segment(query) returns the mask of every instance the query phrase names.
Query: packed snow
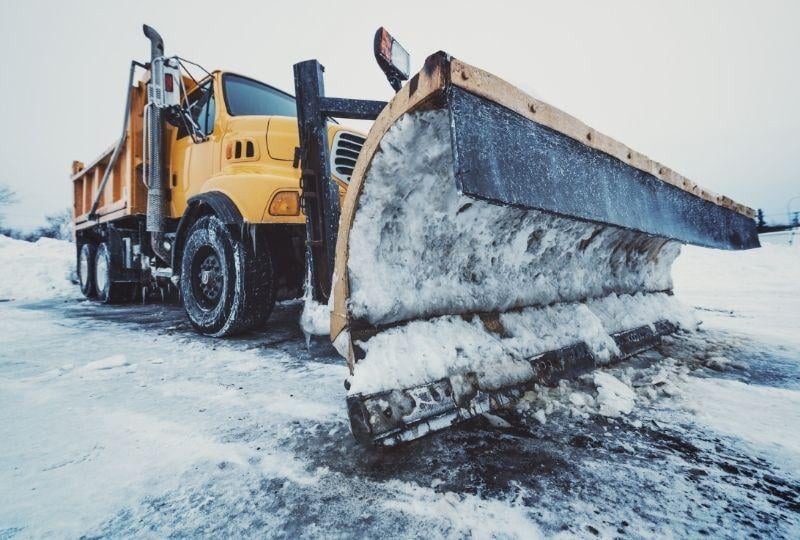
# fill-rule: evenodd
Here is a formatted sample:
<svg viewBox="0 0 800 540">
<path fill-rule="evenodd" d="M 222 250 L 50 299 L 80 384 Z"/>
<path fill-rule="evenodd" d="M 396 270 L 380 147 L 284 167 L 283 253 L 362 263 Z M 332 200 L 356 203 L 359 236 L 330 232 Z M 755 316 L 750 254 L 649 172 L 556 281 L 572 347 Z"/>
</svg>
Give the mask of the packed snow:
<svg viewBox="0 0 800 540">
<path fill-rule="evenodd" d="M 349 239 L 348 274 L 350 289 L 348 306 L 352 316 L 376 325 L 440 315 L 509 310 L 515 308 L 604 297 L 612 291 L 619 294 L 671 290 L 670 266 L 681 249 L 678 243 L 645 238 L 634 232 L 575 221 L 540 212 L 494 205 L 460 195 L 455 182 L 448 112 L 439 110 L 405 114 L 387 131 L 365 177 Z M 620 242 L 630 245 L 630 249 L 618 250 Z"/>
<path fill-rule="evenodd" d="M 682 386 L 684 406 L 695 413 L 697 419 L 720 432 L 739 437 L 787 468 L 794 475 L 800 478 L 800 390 L 770 387 L 728 380 L 688 378 Z"/>
<path fill-rule="evenodd" d="M 677 296 L 689 304 L 701 307 L 706 325 L 716 328 L 728 328 L 744 334 L 755 335 L 767 341 L 792 345 L 800 345 L 800 266 L 800 241 L 790 245 L 765 244 L 759 249 L 735 252 L 714 250 L 690 246 L 684 247 L 682 255 L 676 261 L 673 268 L 674 289 Z"/>
<path fill-rule="evenodd" d="M 349 309 L 352 317 L 376 324 L 413 321 L 384 331 L 360 344 L 366 355 L 355 364 L 350 393 L 368 393 L 409 387 L 470 371 L 477 374 L 482 388 L 497 388 L 529 379 L 533 371 L 526 358 L 584 341 L 601 363 L 619 353 L 610 334 L 665 320 L 690 329 L 697 325 L 691 313 L 679 301 L 659 291 L 672 289 L 670 266 L 681 250 L 677 243 L 646 237 L 631 231 L 580 222 L 538 212 L 494 205 L 460 195 L 456 186 L 447 110 L 405 114 L 386 133 L 365 177 L 349 239 Z M 478 312 L 500 312 L 501 333 L 487 327 L 478 316 L 466 315 Z"/>
<path fill-rule="evenodd" d="M 386 390 L 407 388 L 468 372 L 475 372 L 482 388 L 493 389 L 530 380 L 534 375 L 529 360 L 537 355 L 581 342 L 586 343 L 597 360 L 604 363 L 620 353 L 610 334 L 664 320 L 686 329 L 694 329 L 697 323 L 692 313 L 673 297 L 663 293 L 614 296 L 586 303 L 568 303 L 538 308 L 528 308 L 501 314 L 499 318 L 503 333 L 490 330 L 478 315 L 467 319 L 457 315 L 413 322 L 383 331 L 360 345 L 366 356 L 356 364 L 354 373 L 350 380 L 350 394 L 369 394 Z"/>
</svg>

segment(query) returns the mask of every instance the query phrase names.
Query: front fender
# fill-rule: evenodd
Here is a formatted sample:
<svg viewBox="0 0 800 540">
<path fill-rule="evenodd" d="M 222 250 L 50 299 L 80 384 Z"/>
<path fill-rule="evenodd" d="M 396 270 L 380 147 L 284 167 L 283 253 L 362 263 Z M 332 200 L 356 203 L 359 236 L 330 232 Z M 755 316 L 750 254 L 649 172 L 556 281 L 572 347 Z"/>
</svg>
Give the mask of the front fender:
<svg viewBox="0 0 800 540">
<path fill-rule="evenodd" d="M 271 216 L 268 212 L 269 205 L 275 195 L 280 191 L 293 191 L 300 192 L 298 178 L 251 172 L 216 176 L 205 182 L 201 188 L 200 193 L 209 192 L 218 192 L 227 196 L 237 208 L 244 221 L 250 223 L 299 224 L 305 224 L 305 217 L 301 214 L 297 216 Z"/>
<path fill-rule="evenodd" d="M 186 210 L 180 220 L 176 231 L 174 244 L 172 248 L 172 264 L 173 272 L 179 272 L 184 242 L 189 229 L 200 216 L 211 213 L 218 217 L 225 225 L 240 227 L 244 221 L 243 217 L 235 203 L 225 194 L 217 191 L 208 191 L 188 198 Z"/>
</svg>

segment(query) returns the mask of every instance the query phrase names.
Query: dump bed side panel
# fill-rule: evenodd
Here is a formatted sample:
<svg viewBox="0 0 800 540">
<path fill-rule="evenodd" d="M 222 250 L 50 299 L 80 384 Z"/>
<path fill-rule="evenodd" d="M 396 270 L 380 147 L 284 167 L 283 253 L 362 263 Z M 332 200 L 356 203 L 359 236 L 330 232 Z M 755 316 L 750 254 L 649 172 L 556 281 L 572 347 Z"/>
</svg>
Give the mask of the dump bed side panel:
<svg viewBox="0 0 800 540">
<path fill-rule="evenodd" d="M 74 162 L 71 179 L 73 186 L 73 219 L 76 231 L 90 227 L 97 221 L 89 221 L 89 214 L 96 199 L 97 203 L 96 212 L 98 222 L 110 221 L 133 214 L 143 214 L 146 209 L 146 189 L 142 181 L 141 173 L 143 140 L 142 141 L 143 113 L 146 95 L 144 82 L 139 82 L 131 91 L 131 108 L 128 120 L 126 136 L 123 146 L 105 184 L 101 189 L 104 176 L 109 168 L 116 142 L 86 167 L 81 162 Z"/>
</svg>

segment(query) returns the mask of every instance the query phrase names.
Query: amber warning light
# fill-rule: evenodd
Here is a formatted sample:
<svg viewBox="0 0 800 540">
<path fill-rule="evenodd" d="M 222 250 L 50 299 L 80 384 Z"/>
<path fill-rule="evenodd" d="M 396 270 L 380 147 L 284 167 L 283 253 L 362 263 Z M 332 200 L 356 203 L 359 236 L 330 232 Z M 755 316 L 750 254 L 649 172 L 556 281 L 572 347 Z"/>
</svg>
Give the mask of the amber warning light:
<svg viewBox="0 0 800 540">
<path fill-rule="evenodd" d="M 409 79 L 410 67 L 410 55 L 406 50 L 384 27 L 380 27 L 375 34 L 374 45 L 374 51 L 375 57 L 379 65 L 386 75 L 392 87 L 395 91 L 399 91 L 402 86 L 402 81 Z"/>
</svg>

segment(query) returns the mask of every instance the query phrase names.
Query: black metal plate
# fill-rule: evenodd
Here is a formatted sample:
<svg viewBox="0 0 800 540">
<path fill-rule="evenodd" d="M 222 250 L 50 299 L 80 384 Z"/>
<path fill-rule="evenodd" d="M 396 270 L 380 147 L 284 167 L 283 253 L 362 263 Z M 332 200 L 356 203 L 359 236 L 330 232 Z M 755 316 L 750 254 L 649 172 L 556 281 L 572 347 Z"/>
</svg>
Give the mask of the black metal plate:
<svg viewBox="0 0 800 540">
<path fill-rule="evenodd" d="M 755 221 L 743 215 L 700 198 L 547 127 L 536 123 L 502 106 L 474 95 L 458 87 L 450 86 L 447 91 L 447 100 L 451 115 L 451 131 L 454 149 L 454 168 L 459 189 L 466 195 L 496 203 L 546 211 L 576 219 L 614 225 L 701 246 L 728 249 L 746 249 L 759 247 Z"/>
</svg>

